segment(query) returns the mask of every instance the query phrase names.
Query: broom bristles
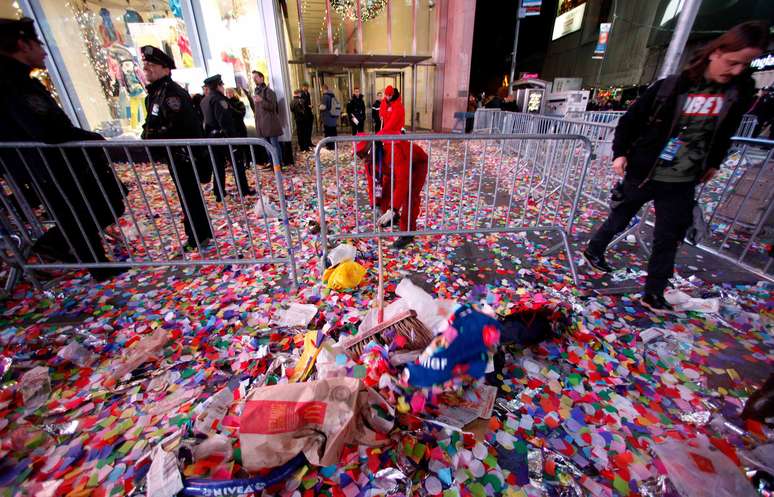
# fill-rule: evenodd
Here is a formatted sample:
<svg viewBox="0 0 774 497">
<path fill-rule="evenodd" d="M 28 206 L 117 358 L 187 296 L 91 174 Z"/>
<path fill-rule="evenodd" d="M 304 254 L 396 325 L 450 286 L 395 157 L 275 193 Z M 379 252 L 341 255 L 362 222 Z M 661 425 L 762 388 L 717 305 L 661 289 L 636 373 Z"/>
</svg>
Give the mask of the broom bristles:
<svg viewBox="0 0 774 497">
<path fill-rule="evenodd" d="M 386 337 L 391 335 L 393 339 L 399 335 L 405 338 L 407 343 L 402 349 L 414 350 L 426 347 L 433 338 L 432 332 L 418 319 L 415 311 L 410 310 L 398 314 L 364 332 L 344 340 L 342 344 L 345 350 L 356 356 L 361 355 L 365 346 L 371 338 L 386 346 Z"/>
</svg>

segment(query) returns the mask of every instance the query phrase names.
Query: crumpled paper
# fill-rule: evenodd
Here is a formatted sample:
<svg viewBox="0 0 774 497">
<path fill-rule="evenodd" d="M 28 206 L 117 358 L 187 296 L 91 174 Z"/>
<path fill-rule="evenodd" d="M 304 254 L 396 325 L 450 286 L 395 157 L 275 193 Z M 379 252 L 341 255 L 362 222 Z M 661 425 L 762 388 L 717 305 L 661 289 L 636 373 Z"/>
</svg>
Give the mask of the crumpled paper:
<svg viewBox="0 0 774 497">
<path fill-rule="evenodd" d="M 338 463 L 344 445 L 356 440 L 361 444 L 378 443 L 380 437 L 368 427 L 385 431 L 391 428 L 393 420 L 379 417 L 368 406 L 375 401 L 366 390 L 362 390 L 362 381 L 352 378 L 332 378 L 308 382 L 272 385 L 256 389 L 247 397 L 240 421 L 240 441 L 243 464 L 248 471 L 280 466 L 302 452 L 311 464 L 325 466 Z M 380 403 L 380 409 L 384 408 L 386 403 Z"/>
</svg>

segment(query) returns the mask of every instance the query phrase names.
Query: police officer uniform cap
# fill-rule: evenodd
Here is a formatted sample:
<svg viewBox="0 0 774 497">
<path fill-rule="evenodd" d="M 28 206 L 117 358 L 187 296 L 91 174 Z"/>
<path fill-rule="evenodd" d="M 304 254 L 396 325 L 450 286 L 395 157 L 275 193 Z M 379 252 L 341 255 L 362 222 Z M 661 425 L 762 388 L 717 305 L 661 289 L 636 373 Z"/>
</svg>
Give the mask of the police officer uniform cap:
<svg viewBox="0 0 774 497">
<path fill-rule="evenodd" d="M 19 39 L 34 40 L 42 43 L 36 33 L 33 20 L 24 16 L 23 18 L 16 20 L 17 19 L 0 18 L 0 37 L 7 39 L 12 38 Z"/>
<path fill-rule="evenodd" d="M 215 85 L 216 86 L 223 84 L 222 78 L 220 74 L 216 74 L 207 78 L 203 81 L 204 85 L 211 86 Z"/>
<path fill-rule="evenodd" d="M 157 64 L 170 69 L 174 69 L 176 68 L 174 60 L 165 53 L 165 52 L 158 48 L 150 45 L 146 45 L 141 48 L 142 58 L 144 61 Z"/>
</svg>

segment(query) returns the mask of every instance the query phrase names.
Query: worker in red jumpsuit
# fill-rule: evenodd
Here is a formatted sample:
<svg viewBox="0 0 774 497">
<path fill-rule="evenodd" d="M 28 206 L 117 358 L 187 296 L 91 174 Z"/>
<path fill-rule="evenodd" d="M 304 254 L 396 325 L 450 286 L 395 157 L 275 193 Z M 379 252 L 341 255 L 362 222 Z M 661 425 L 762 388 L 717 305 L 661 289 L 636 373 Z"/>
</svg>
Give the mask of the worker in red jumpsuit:
<svg viewBox="0 0 774 497">
<path fill-rule="evenodd" d="M 401 232 L 417 230 L 416 222 L 421 208 L 421 196 L 428 170 L 428 155 L 419 145 L 405 141 L 375 142 L 376 150 L 371 151 L 372 142 L 357 142 L 356 153 L 363 161 L 371 205 L 378 207 L 383 214 L 376 222 L 383 227 L 398 221 Z M 415 237 L 408 236 L 400 236 L 393 244 L 393 248 L 402 249 L 412 242 Z M 376 186 L 376 200 L 374 200 L 374 186 Z M 374 170 L 376 175 L 374 180 Z"/>
<path fill-rule="evenodd" d="M 382 121 L 382 129 L 376 134 L 383 135 L 389 135 L 400 134 L 405 122 L 405 110 L 400 95 L 399 91 L 390 85 L 384 89 L 384 97 L 379 109 L 379 114 Z"/>
</svg>

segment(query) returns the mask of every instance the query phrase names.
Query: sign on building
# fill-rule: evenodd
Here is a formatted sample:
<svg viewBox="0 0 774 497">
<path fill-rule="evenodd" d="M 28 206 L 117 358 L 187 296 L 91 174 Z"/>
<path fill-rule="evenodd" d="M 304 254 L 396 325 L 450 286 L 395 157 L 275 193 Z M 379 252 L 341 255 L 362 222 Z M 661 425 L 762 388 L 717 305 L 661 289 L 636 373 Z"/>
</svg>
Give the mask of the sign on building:
<svg viewBox="0 0 774 497">
<path fill-rule="evenodd" d="M 604 57 L 608 42 L 609 35 L 612 23 L 600 23 L 600 31 L 598 41 L 595 47 L 594 53 L 592 58 L 597 59 L 603 59 Z"/>
<path fill-rule="evenodd" d="M 540 15 L 542 0 L 522 0 L 521 9 L 522 17 L 536 16 Z"/>
</svg>

